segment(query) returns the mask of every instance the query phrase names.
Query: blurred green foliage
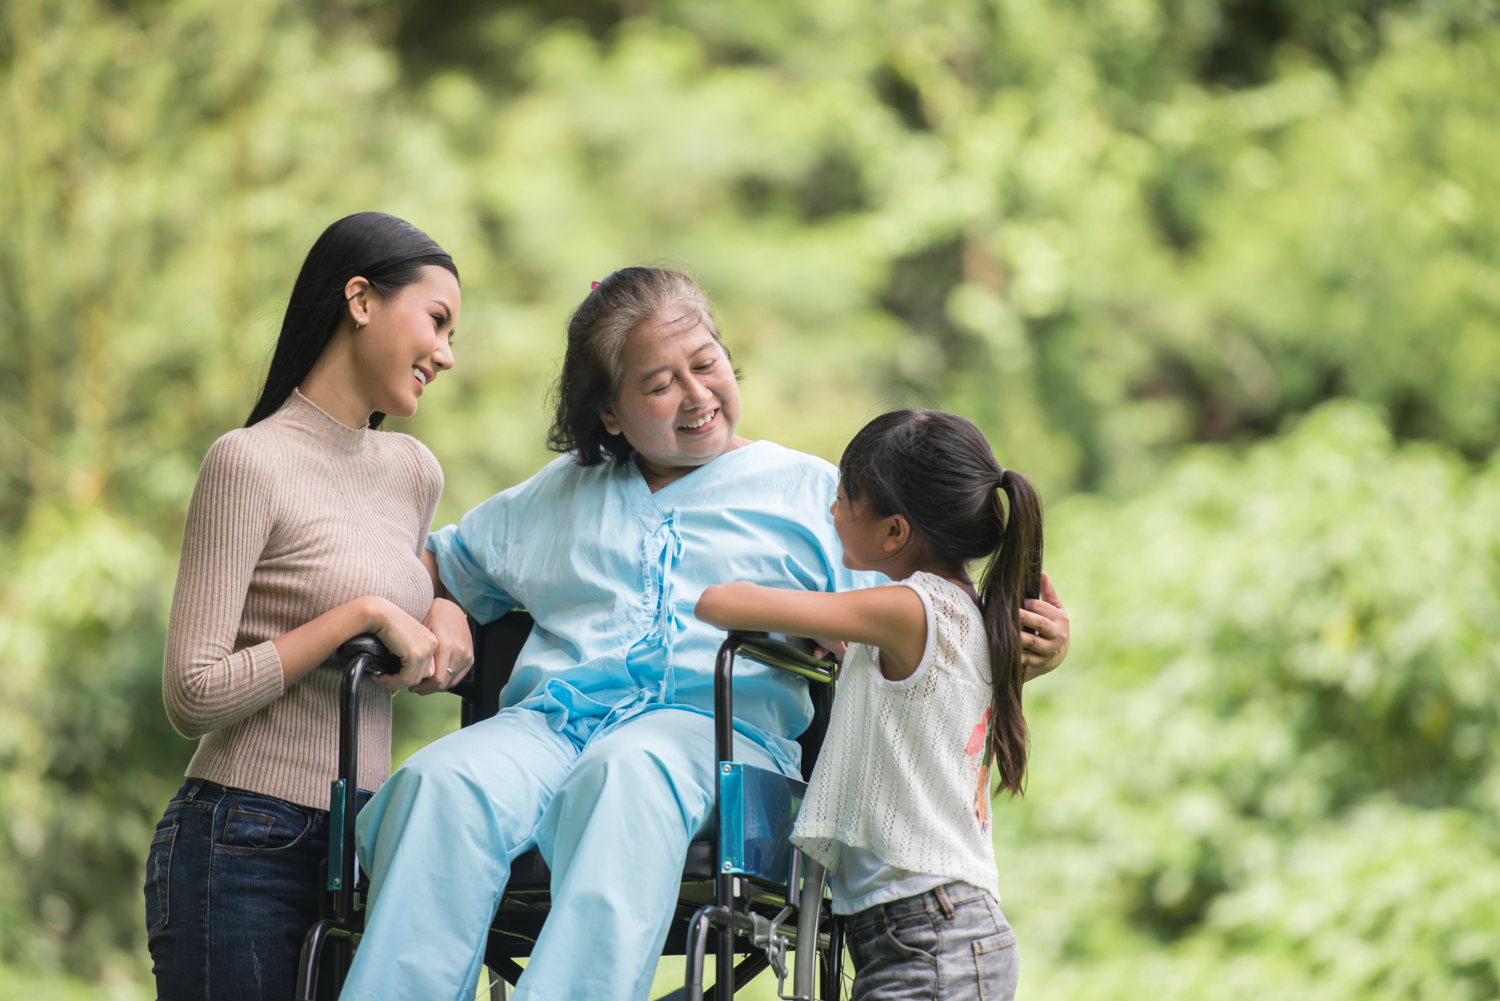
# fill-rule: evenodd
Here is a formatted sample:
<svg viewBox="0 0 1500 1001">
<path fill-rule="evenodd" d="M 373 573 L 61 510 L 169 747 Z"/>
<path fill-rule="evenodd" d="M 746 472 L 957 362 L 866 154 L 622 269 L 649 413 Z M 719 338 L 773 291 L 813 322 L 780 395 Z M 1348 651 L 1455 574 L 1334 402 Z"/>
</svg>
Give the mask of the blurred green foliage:
<svg viewBox="0 0 1500 1001">
<path fill-rule="evenodd" d="M 1077 496 L 1053 508 L 1054 573 L 1069 585 L 1079 638 L 1067 669 L 1036 685 L 1030 714 L 1037 749 L 1027 799 L 996 809 L 1002 878 L 1016 920 L 1028 924 L 1033 997 L 1135 997 L 1146 983 L 1156 997 L 1492 998 L 1500 995 L 1500 653 L 1500 566 L 1500 465 L 1472 470 L 1446 446 L 1395 446 L 1378 416 L 1363 406 L 1340 401 L 1318 410 L 1284 440 L 1255 446 L 1242 457 L 1199 447 L 1175 462 L 1154 488 L 1124 502 Z"/>
<path fill-rule="evenodd" d="M 1035 770 L 1027 799 L 996 809 L 1004 892 L 1026 954 L 1023 997 L 1248 996 L 1479 998 L 1498 996 L 1495 715 L 1497 476 L 1487 462 L 1500 438 L 1500 23 L 1491 0 L 879 0 L 287 1 L 7 0 L 0 7 L 0 702 L 0 990 L 59 996 L 142 978 L 140 871 L 150 830 L 192 748 L 168 728 L 159 701 L 160 650 L 183 513 L 201 455 L 249 412 L 300 256 L 330 220 L 372 207 L 410 218 L 453 253 L 466 280 L 458 362 L 405 427 L 432 446 L 448 474 L 440 524 L 536 469 L 562 324 L 591 279 L 625 263 L 679 261 L 708 288 L 745 381 L 745 433 L 829 456 L 874 412 L 909 403 L 946 406 L 979 420 L 1007 464 L 1033 474 L 1053 503 L 1051 563 L 1077 626 L 1074 659 L 1034 692 Z M 397 757 L 455 724 L 452 700 L 398 699 Z"/>
</svg>

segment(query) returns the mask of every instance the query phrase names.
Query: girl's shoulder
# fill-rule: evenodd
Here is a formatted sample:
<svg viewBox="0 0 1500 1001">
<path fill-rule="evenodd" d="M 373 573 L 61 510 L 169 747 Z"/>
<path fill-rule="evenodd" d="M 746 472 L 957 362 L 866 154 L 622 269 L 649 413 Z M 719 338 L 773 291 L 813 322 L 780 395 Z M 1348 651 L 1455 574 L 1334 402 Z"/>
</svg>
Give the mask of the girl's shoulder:
<svg viewBox="0 0 1500 1001">
<path fill-rule="evenodd" d="M 988 686 L 990 682 L 990 654 L 987 630 L 983 614 L 977 603 L 961 586 L 936 574 L 920 571 L 896 583 L 908 587 L 918 595 L 926 610 L 929 635 L 926 654 L 936 669 Z"/>
<path fill-rule="evenodd" d="M 982 612 L 975 600 L 959 585 L 939 575 L 924 571 L 917 571 L 908 577 L 891 583 L 906 586 L 917 592 L 924 600 L 924 604 L 932 604 L 934 613 L 940 618 L 983 619 Z"/>
</svg>

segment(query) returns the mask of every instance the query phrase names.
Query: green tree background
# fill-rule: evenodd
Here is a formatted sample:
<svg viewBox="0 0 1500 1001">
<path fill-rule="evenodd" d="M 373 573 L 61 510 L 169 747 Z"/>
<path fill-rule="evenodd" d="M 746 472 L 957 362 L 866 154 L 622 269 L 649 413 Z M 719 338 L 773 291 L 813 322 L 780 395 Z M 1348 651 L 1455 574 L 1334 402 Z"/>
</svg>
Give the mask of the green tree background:
<svg viewBox="0 0 1500 1001">
<path fill-rule="evenodd" d="M 1500 6 L 1490 0 L 416 0 L 240 0 L 0 0 L 0 963 L 0 996 L 149 997 L 140 887 L 149 834 L 193 747 L 168 727 L 160 701 L 160 656 L 184 508 L 206 447 L 249 412 L 301 254 L 331 219 L 372 207 L 410 218 L 454 253 L 466 281 L 457 367 L 403 427 L 431 445 L 448 474 L 439 524 L 540 467 L 545 400 L 567 314 L 595 277 L 626 263 L 677 261 L 708 288 L 745 379 L 744 432 L 833 458 L 866 418 L 895 405 L 945 406 L 978 420 L 1004 462 L 1034 476 L 1050 503 L 1049 566 L 1070 604 L 1077 640 L 1067 668 L 1029 692 L 1035 757 L 1028 795 L 995 808 L 1004 906 L 1023 943 L 1022 998 L 1500 998 L 1500 465 L 1500 35 Z M 451 699 L 397 699 L 397 758 L 457 724 Z"/>
</svg>

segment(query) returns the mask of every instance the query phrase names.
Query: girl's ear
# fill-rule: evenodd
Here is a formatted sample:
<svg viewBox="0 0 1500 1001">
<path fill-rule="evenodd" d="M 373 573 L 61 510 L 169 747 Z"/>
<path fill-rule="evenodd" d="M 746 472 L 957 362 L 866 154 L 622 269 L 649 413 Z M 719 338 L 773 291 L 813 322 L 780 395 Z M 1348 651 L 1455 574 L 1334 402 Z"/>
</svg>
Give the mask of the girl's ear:
<svg viewBox="0 0 1500 1001">
<path fill-rule="evenodd" d="M 621 425 L 616 415 L 612 409 L 605 407 L 600 407 L 599 414 L 602 423 L 607 433 L 614 435 L 618 435 L 622 433 Z"/>
<path fill-rule="evenodd" d="M 900 514 L 895 514 L 885 519 L 882 528 L 882 545 L 885 552 L 894 553 L 903 548 L 911 539 L 911 528 L 906 518 Z"/>
</svg>

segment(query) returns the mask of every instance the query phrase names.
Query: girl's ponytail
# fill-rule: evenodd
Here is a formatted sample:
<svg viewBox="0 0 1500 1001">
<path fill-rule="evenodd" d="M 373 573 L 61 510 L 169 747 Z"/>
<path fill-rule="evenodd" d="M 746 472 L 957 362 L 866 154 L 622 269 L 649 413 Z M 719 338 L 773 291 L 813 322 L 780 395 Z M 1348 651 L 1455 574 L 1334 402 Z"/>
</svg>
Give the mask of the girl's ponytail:
<svg viewBox="0 0 1500 1001">
<path fill-rule="evenodd" d="M 1043 545 L 1042 507 L 1033 487 L 1023 475 L 1002 468 L 993 495 L 995 523 L 1003 525 L 999 545 L 982 579 L 980 590 L 982 607 L 990 644 L 993 698 L 986 762 L 993 756 L 1001 786 L 1014 795 L 1022 792 L 1028 754 L 1028 732 L 1022 709 L 1022 690 L 1026 674 L 1019 614 L 1023 600 L 1039 596 Z"/>
</svg>

